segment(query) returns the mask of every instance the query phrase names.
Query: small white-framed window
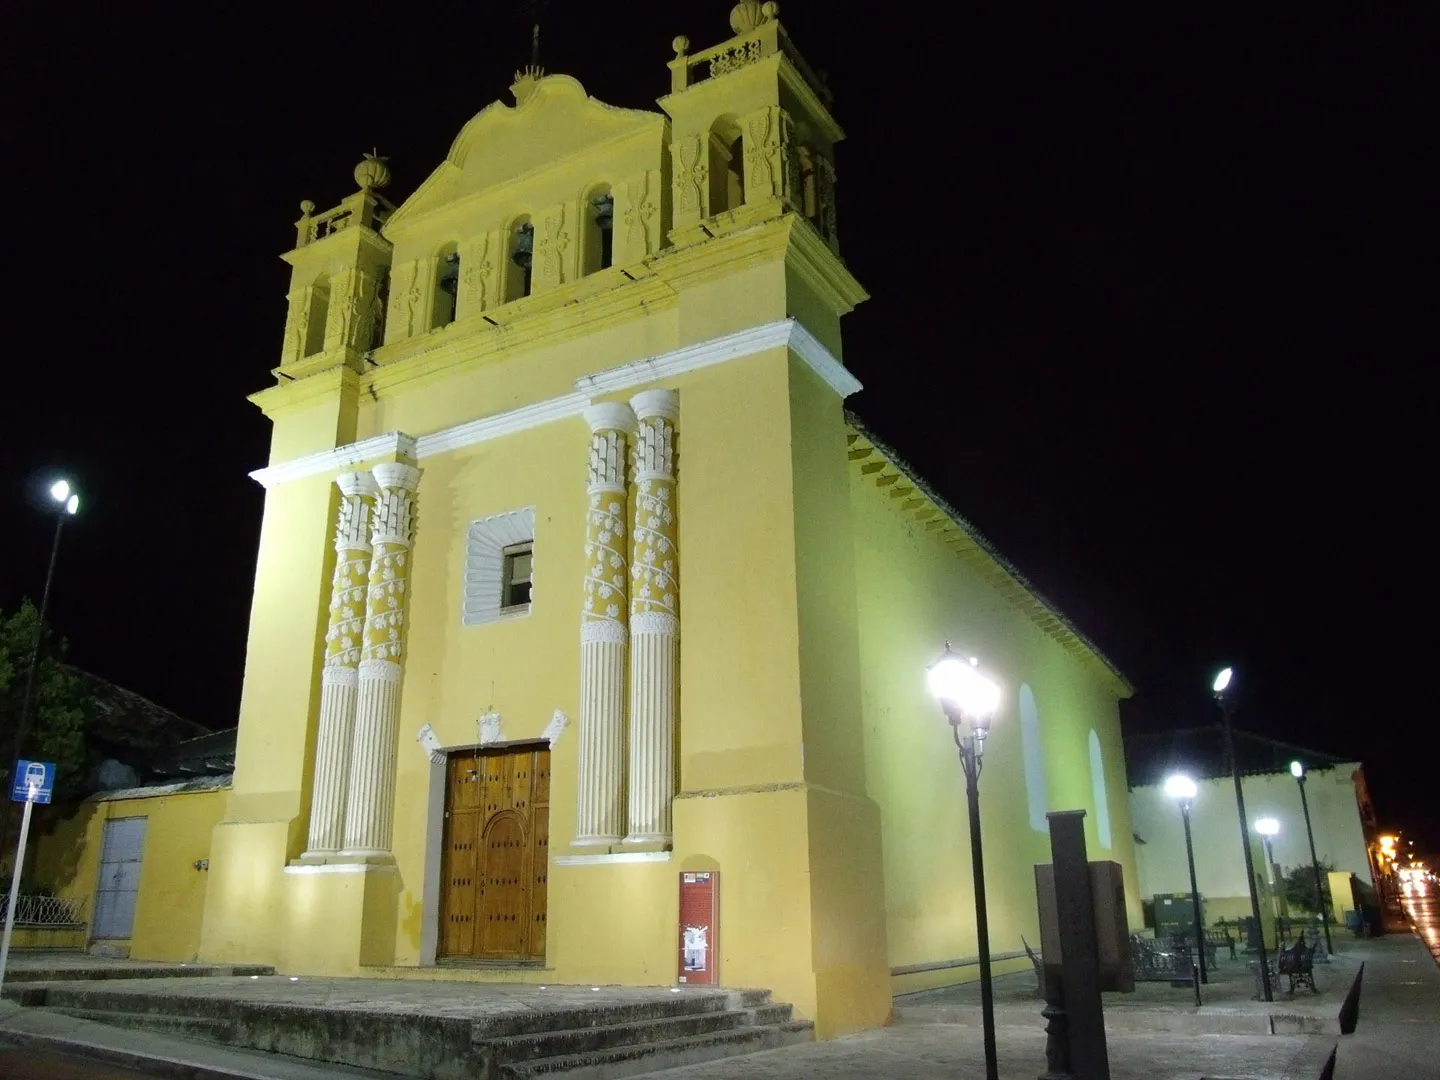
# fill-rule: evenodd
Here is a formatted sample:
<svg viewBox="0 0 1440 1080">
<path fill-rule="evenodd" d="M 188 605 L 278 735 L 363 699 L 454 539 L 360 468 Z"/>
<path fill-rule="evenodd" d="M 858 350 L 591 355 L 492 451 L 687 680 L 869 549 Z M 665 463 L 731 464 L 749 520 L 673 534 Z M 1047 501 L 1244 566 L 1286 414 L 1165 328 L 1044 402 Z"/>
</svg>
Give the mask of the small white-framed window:
<svg viewBox="0 0 1440 1080">
<path fill-rule="evenodd" d="M 462 624 L 469 626 L 527 614 L 533 602 L 534 577 L 535 513 L 533 507 L 499 514 L 470 522 L 466 539 Z"/>
<path fill-rule="evenodd" d="M 505 614 L 515 613 L 522 609 L 528 609 L 531 599 L 533 568 L 533 541 L 506 547 L 503 552 L 503 583 L 501 612 Z"/>
</svg>

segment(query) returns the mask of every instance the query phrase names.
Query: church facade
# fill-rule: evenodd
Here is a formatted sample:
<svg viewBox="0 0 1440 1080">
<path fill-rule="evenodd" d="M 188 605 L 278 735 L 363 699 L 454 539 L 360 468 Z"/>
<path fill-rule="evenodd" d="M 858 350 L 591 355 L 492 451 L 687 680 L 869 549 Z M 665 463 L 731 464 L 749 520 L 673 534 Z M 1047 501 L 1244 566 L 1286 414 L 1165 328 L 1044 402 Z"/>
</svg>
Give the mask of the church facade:
<svg viewBox="0 0 1440 1080">
<path fill-rule="evenodd" d="M 270 463 L 253 475 L 266 489 L 233 782 L 211 836 L 198 960 L 267 963 L 300 975 L 451 970 L 474 980 L 657 985 L 684 979 L 770 987 L 830 1035 L 886 1022 L 893 993 L 974 977 L 975 940 L 961 774 L 947 724 L 925 689 L 924 670 L 948 640 L 979 657 L 1005 688 L 982 779 L 993 950 L 1008 964 L 1037 936 L 1032 864 L 1049 860 L 1044 810 L 1085 807 L 1091 856 L 1121 862 L 1131 903 L 1138 906 L 1117 701 L 1130 691 L 1118 672 L 847 407 L 860 385 L 842 363 L 841 318 L 867 295 L 841 259 L 835 196 L 837 126 L 827 92 L 777 21 L 775 5 L 741 2 L 732 14 L 733 38 L 700 52 L 678 37 L 661 112 L 614 108 L 591 99 L 574 78 L 531 70 L 468 123 L 431 176 L 399 206 L 387 201 L 385 161 L 370 156 L 355 170 L 359 190 L 328 211 L 302 204 L 277 383 L 252 397 L 274 425 Z M 713 890 L 702 913 L 680 907 L 690 885 Z"/>
</svg>

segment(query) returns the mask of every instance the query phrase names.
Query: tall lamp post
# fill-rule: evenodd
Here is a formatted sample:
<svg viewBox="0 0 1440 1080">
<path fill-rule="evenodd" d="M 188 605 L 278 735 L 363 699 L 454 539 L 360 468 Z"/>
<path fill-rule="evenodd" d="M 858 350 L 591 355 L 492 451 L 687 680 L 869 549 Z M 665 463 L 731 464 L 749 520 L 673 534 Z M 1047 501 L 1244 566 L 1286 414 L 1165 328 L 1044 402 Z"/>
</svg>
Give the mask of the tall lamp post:
<svg viewBox="0 0 1440 1080">
<path fill-rule="evenodd" d="M 1257 948 L 1263 1001 L 1273 1002 L 1273 994 L 1264 939 L 1264 929 L 1254 871 L 1253 860 L 1238 757 L 1235 751 L 1232 722 L 1233 703 L 1227 693 L 1233 679 L 1233 669 L 1228 667 L 1217 674 L 1211 687 L 1222 712 L 1222 725 L 1226 748 L 1230 760 L 1236 798 L 1251 907 L 1258 935 Z"/>
<path fill-rule="evenodd" d="M 49 490 L 49 495 L 56 505 L 55 510 L 56 524 L 34 639 L 28 666 L 20 713 L 8 775 L 13 779 L 31 724 L 31 707 L 49 601 L 63 526 L 66 520 L 77 513 L 80 499 L 67 480 L 61 479 L 53 483 Z M 8 845 L 10 817 L 8 802 L 3 817 L 3 826 L 0 830 L 0 852 Z"/>
<path fill-rule="evenodd" d="M 947 641 L 943 655 L 928 668 L 927 677 L 930 691 L 940 704 L 949 722 L 965 775 L 971 846 L 978 953 L 979 957 L 986 1080 L 998 1080 L 992 982 L 978 792 L 978 780 L 983 767 L 984 742 L 1000 699 L 1000 687 L 979 673 L 974 658 L 967 663 L 953 653 Z"/>
<path fill-rule="evenodd" d="M 1306 791 L 1306 772 L 1301 762 L 1291 761 L 1290 771 L 1299 786 L 1317 893 L 1317 906 L 1325 938 L 1327 954 L 1333 955 L 1329 917 L 1314 838 Z"/>
<path fill-rule="evenodd" d="M 1198 789 L 1192 778 L 1176 773 L 1167 779 L 1164 786 L 1165 794 L 1178 803 L 1182 816 L 1192 899 L 1193 926 L 1199 973 L 1202 984 L 1208 984 L 1208 973 L 1205 955 L 1202 911 L 1195 866 L 1190 814 Z"/>
</svg>

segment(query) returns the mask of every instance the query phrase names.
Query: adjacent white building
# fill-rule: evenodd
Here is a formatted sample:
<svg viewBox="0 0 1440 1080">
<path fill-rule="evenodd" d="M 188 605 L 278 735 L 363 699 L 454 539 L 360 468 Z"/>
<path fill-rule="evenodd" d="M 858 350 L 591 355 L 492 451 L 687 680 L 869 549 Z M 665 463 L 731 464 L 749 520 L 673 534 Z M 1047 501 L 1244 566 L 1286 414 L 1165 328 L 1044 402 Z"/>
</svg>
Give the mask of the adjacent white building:
<svg viewBox="0 0 1440 1080">
<path fill-rule="evenodd" d="M 1197 879 L 1207 921 L 1249 915 L 1249 904 L 1233 779 L 1228 776 L 1210 779 L 1195 777 L 1198 788 L 1191 815 Z M 1361 764 L 1351 762 L 1313 770 L 1307 774 L 1306 789 L 1318 858 L 1340 871 L 1352 873 L 1367 885 L 1373 885 L 1365 823 L 1368 800 Z M 1131 787 L 1130 798 L 1141 898 L 1147 900 L 1159 894 L 1188 892 L 1190 888 L 1181 811 L 1158 783 Z M 1286 772 L 1248 775 L 1242 778 L 1247 814 L 1251 822 L 1270 816 L 1280 822 L 1280 831 L 1271 844 L 1279 874 L 1311 862 L 1300 792 L 1296 780 Z M 1256 872 L 1262 876 L 1266 870 L 1257 864 Z"/>
</svg>

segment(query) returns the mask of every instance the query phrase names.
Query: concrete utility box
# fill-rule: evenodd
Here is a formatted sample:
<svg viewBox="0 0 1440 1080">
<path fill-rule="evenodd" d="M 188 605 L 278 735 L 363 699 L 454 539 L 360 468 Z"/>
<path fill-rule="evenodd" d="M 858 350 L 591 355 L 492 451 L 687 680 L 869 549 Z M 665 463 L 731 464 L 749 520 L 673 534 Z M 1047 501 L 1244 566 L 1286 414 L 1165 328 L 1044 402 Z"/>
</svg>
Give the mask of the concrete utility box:
<svg viewBox="0 0 1440 1080">
<path fill-rule="evenodd" d="M 1187 893 L 1157 894 L 1153 897 L 1156 938 L 1160 938 L 1169 933 L 1179 933 L 1192 938 L 1194 933 L 1194 918 L 1191 892 Z M 1204 900 L 1202 896 L 1201 901 L 1202 926 L 1204 923 Z"/>
<path fill-rule="evenodd" d="M 1090 861 L 1089 867 L 1096 936 L 1099 959 L 1101 990 L 1127 992 L 1135 990 L 1122 871 L 1120 864 L 1110 861 Z M 1051 864 L 1037 864 L 1035 870 L 1040 921 L 1042 958 L 1045 968 L 1058 971 L 1063 960 L 1061 949 L 1053 871 Z"/>
</svg>

